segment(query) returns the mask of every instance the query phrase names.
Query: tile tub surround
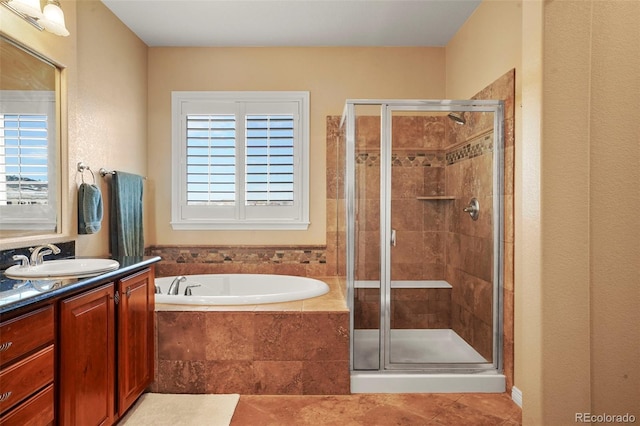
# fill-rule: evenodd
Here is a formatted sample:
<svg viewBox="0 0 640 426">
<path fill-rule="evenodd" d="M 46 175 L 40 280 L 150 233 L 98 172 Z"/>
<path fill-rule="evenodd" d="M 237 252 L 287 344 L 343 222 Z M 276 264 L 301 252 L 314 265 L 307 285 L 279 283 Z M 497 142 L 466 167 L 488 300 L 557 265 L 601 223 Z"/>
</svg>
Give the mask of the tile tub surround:
<svg viewBox="0 0 640 426">
<path fill-rule="evenodd" d="M 151 391 L 165 393 L 224 393 L 290 395 L 348 394 L 350 390 L 349 351 L 349 312 L 344 301 L 344 284 L 337 277 L 320 278 L 329 284 L 331 291 L 326 295 L 301 301 L 274 304 L 196 307 L 181 305 L 156 305 L 157 355 L 156 377 Z"/>
</svg>

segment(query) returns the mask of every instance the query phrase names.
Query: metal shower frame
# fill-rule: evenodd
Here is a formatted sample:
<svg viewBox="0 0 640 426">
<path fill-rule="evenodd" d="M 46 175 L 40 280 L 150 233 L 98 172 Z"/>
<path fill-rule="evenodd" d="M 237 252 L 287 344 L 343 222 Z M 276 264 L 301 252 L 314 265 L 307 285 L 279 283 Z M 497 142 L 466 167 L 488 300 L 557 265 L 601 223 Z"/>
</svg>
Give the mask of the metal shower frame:
<svg viewBox="0 0 640 426">
<path fill-rule="evenodd" d="M 381 282 L 380 289 L 381 299 L 379 339 L 380 361 L 378 371 L 394 373 L 403 372 L 462 373 L 503 372 L 503 300 L 504 228 L 504 102 L 500 100 L 433 100 L 373 99 L 347 99 L 339 127 L 346 126 L 345 134 L 346 144 L 345 199 L 346 203 L 346 247 L 347 301 L 350 311 L 350 369 L 354 372 L 354 298 L 355 276 L 355 145 L 355 106 L 380 106 L 381 127 L 380 216 Z M 493 167 L 493 314 L 493 352 L 492 363 L 426 363 L 422 364 L 392 363 L 390 357 L 390 313 L 391 304 L 390 297 L 391 270 L 390 265 L 391 215 L 391 116 L 392 111 L 440 112 L 494 112 Z"/>
</svg>

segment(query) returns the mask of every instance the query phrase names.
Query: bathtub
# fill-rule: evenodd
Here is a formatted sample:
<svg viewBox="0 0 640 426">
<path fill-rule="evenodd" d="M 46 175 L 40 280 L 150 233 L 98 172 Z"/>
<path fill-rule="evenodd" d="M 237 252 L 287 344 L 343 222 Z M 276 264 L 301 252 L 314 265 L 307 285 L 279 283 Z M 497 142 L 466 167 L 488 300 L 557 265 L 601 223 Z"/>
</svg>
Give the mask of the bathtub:
<svg viewBox="0 0 640 426">
<path fill-rule="evenodd" d="M 208 274 L 204 275 L 185 275 L 186 280 L 180 283 L 178 295 L 167 295 L 168 289 L 176 276 L 156 278 L 155 283 L 162 293 L 155 293 L 155 302 L 161 304 L 218 305 L 237 305 L 262 304 L 293 301 L 306 299 L 323 295 L 329 291 L 329 286 L 322 281 L 315 279 L 295 276 L 260 274 Z M 188 287 L 191 291 L 191 295 L 184 295 Z"/>
</svg>

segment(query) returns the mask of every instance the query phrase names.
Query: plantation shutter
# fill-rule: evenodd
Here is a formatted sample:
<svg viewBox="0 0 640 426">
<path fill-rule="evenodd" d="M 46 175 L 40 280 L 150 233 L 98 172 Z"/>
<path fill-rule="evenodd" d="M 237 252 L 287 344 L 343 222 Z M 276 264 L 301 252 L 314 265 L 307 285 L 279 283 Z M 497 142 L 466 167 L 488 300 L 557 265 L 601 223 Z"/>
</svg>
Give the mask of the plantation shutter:
<svg viewBox="0 0 640 426">
<path fill-rule="evenodd" d="M 236 200 L 236 120 L 235 115 L 188 115 L 186 119 L 187 147 L 187 205 L 234 205 Z"/>
<path fill-rule="evenodd" d="M 56 229 L 58 216 L 56 166 L 59 162 L 58 137 L 56 126 L 56 108 L 55 93 L 50 91 L 1 90 L 0 95 L 2 101 L 0 105 L 0 230 L 33 230 L 52 231 Z"/>
<path fill-rule="evenodd" d="M 177 229 L 307 229 L 309 224 L 308 193 L 308 92 L 172 92 L 173 121 L 172 228 Z"/>
<path fill-rule="evenodd" d="M 48 145 L 48 115 L 36 114 L 0 114 L 0 205 L 31 205 L 36 204 L 45 205 L 49 204 L 49 173 L 48 164 L 49 160 Z"/>
<path fill-rule="evenodd" d="M 293 205 L 294 199 L 294 117 L 290 115 L 247 115 L 246 120 L 246 190 L 245 194 L 246 204 L 255 206 L 260 205 Z"/>
</svg>

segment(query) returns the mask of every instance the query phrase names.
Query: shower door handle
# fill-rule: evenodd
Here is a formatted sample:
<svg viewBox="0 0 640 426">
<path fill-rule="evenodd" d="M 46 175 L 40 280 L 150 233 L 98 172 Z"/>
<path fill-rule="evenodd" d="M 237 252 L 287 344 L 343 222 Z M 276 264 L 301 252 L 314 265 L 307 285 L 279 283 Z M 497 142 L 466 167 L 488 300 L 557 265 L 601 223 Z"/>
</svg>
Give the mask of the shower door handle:
<svg viewBox="0 0 640 426">
<path fill-rule="evenodd" d="M 396 231 L 397 230 L 393 229 L 391 231 L 391 237 L 390 242 L 391 246 L 396 246 Z"/>
</svg>

